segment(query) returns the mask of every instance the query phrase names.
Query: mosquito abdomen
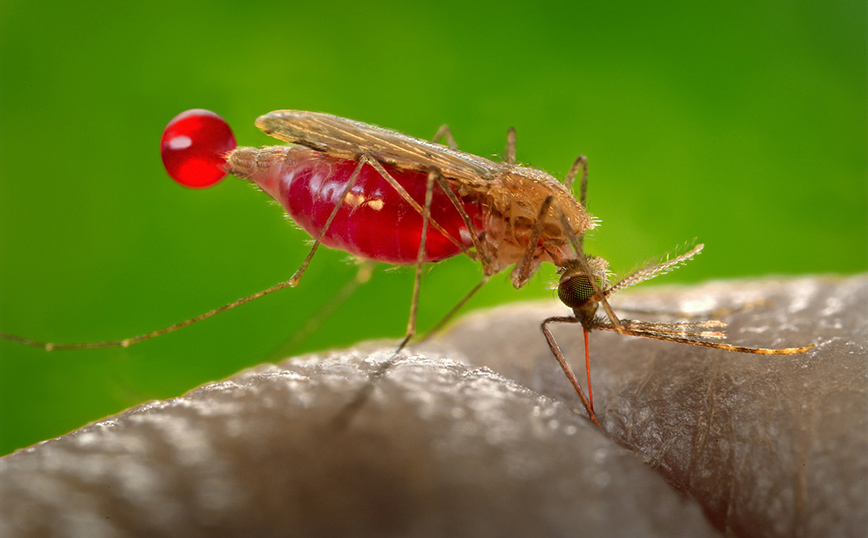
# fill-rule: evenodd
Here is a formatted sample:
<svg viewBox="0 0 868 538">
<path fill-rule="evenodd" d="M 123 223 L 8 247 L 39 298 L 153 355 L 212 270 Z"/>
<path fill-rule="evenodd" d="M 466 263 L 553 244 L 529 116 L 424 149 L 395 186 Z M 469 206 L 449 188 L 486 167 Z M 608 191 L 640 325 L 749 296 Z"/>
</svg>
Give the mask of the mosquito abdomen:
<svg viewBox="0 0 868 538">
<path fill-rule="evenodd" d="M 264 148 L 239 148 L 232 152 L 227 160 L 231 173 L 253 181 L 282 205 L 293 220 L 313 237 L 317 237 L 337 204 L 341 204 L 321 243 L 364 258 L 388 263 L 409 265 L 416 264 L 423 219 L 373 167 L 363 164 L 353 185 L 342 202 L 341 197 L 349 180 L 359 165 L 359 161 L 337 158 L 302 147 L 276 146 Z M 459 254 L 472 245 L 469 233 L 459 213 L 439 187 L 434 187 L 430 217 L 438 223 L 455 242 L 429 225 L 423 262 L 435 262 Z M 385 165 L 387 171 L 419 205 L 424 204 L 427 179 L 427 174 Z M 478 220 L 479 210 L 473 198 L 461 199 L 465 209 L 472 219 Z"/>
</svg>

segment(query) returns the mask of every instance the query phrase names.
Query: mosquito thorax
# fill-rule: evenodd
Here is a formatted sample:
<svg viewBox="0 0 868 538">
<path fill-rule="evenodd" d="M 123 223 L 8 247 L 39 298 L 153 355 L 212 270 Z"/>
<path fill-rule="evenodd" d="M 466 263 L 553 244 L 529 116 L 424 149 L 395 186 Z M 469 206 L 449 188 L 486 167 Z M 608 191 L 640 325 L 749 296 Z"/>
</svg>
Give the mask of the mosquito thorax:
<svg viewBox="0 0 868 538">
<path fill-rule="evenodd" d="M 237 146 L 235 138 L 227 122 L 217 114 L 203 109 L 193 109 L 182 113 L 171 120 L 166 127 L 161 138 L 161 155 L 164 166 L 170 177 L 183 186 L 194 188 L 204 188 L 216 184 L 226 176 L 225 162 L 226 154 Z"/>
</svg>

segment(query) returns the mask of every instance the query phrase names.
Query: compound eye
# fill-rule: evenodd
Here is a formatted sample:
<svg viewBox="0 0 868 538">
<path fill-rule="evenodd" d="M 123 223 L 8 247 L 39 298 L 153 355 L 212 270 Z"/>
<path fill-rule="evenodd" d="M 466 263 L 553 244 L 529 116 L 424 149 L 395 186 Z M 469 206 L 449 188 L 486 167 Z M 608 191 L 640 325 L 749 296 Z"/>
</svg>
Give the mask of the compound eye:
<svg viewBox="0 0 868 538">
<path fill-rule="evenodd" d="M 559 283 L 558 290 L 558 295 L 561 301 L 567 306 L 574 309 L 582 307 L 594 294 L 594 289 L 588 277 L 584 275 L 578 275 L 564 279 Z M 598 278 L 598 285 L 602 284 Z"/>
</svg>

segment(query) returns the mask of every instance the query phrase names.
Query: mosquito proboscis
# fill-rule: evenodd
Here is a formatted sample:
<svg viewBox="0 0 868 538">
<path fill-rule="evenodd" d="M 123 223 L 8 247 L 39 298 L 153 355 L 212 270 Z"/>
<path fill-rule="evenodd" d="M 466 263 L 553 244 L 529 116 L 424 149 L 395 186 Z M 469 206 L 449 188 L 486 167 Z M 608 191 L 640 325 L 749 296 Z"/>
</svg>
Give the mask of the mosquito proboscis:
<svg viewBox="0 0 868 538">
<path fill-rule="evenodd" d="M 225 121 L 213 112 L 192 109 L 174 118 L 164 132 L 161 147 L 164 165 L 171 176 L 181 184 L 198 188 L 214 185 L 228 173 L 253 182 L 282 205 L 292 219 L 314 238 L 314 245 L 291 278 L 272 287 L 187 320 L 146 334 L 113 341 L 69 344 L 48 343 L 5 334 L 0 337 L 47 350 L 124 347 L 174 331 L 279 290 L 297 285 L 320 245 L 340 249 L 366 260 L 416 267 L 407 328 L 395 354 L 416 334 L 416 320 L 423 266 L 463 253 L 482 264 L 483 278 L 435 328 L 442 327 L 492 276 L 512 267 L 510 278 L 515 288 L 523 288 L 544 262 L 555 264 L 560 275 L 558 296 L 574 315 L 550 317 L 540 325 L 549 346 L 576 391 L 593 423 L 599 424 L 592 403 L 588 333 L 593 330 L 607 330 L 629 335 L 739 352 L 762 354 L 800 354 L 813 346 L 777 349 L 736 346 L 720 342 L 725 324 L 718 321 L 687 323 L 652 323 L 619 319 L 608 300 L 615 292 L 667 272 L 696 255 L 704 245 L 698 245 L 681 256 L 644 268 L 609 286 L 607 261 L 584 253 L 583 238 L 597 224 L 585 209 L 588 178 L 587 158 L 579 155 L 562 183 L 539 169 L 517 164 L 515 129 L 509 129 L 502 163 L 458 150 L 450 129 L 444 125 L 430 142 L 380 127 L 327 114 L 289 110 L 274 111 L 258 118 L 255 124 L 267 134 L 290 144 L 260 148 L 236 147 L 234 136 Z M 548 327 L 554 323 L 580 323 L 584 329 L 588 398 L 585 394 Z M 580 180 L 578 198 L 571 192 L 576 178 Z M 606 316 L 595 315 L 601 306 Z"/>
</svg>

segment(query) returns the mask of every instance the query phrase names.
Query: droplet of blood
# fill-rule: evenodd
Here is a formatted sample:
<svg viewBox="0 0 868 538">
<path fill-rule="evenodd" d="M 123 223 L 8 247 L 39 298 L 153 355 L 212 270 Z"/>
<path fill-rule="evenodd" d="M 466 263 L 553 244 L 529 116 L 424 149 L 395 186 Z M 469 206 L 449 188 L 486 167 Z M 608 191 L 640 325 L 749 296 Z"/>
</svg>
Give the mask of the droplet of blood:
<svg viewBox="0 0 868 538">
<path fill-rule="evenodd" d="M 171 120 L 166 127 L 161 138 L 161 156 L 166 171 L 174 180 L 182 185 L 193 188 L 207 188 L 217 183 L 227 175 L 225 168 L 225 155 L 236 147 L 235 138 L 227 122 L 214 112 L 202 109 L 194 109 L 183 112 Z"/>
</svg>

